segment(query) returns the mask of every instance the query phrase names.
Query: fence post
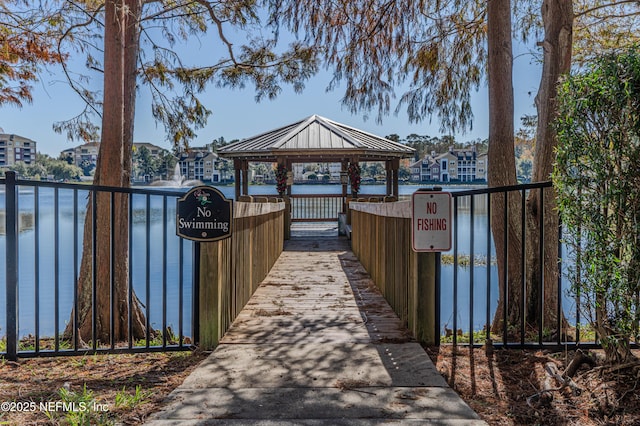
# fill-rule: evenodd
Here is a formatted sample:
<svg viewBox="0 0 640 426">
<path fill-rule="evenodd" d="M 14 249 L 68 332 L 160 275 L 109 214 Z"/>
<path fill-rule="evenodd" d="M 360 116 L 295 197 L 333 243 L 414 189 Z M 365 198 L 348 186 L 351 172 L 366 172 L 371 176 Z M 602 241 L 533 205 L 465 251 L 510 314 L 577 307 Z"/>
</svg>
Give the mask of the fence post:
<svg viewBox="0 0 640 426">
<path fill-rule="evenodd" d="M 192 346 L 198 346 L 200 342 L 200 314 L 199 310 L 200 306 L 200 242 L 193 242 L 193 249 L 192 272 L 193 276 L 192 281 L 192 331 L 193 337 Z"/>
<path fill-rule="evenodd" d="M 284 239 L 289 241 L 291 234 L 292 212 L 291 213 L 292 205 L 290 196 L 286 195 L 283 198 L 285 203 L 284 220 Z"/>
<path fill-rule="evenodd" d="M 440 253 L 426 252 L 419 252 L 417 255 L 417 266 L 418 270 L 417 279 L 417 290 L 416 337 L 419 342 L 429 345 L 440 345 L 440 339 Z"/>
<path fill-rule="evenodd" d="M 222 265 L 220 261 L 220 256 L 224 240 L 221 241 L 209 242 L 201 244 L 200 261 L 200 292 L 198 297 L 199 303 L 199 327 L 200 331 L 199 342 L 200 348 L 204 350 L 214 350 L 218 345 L 220 337 L 220 321 L 223 314 L 220 310 L 220 274 L 229 267 L 226 265 Z"/>
<path fill-rule="evenodd" d="M 6 358 L 12 361 L 17 360 L 17 349 L 18 327 L 17 317 L 18 305 L 18 275 L 17 271 L 18 265 L 17 215 L 16 206 L 16 173 L 12 171 L 7 171 L 5 176 L 5 203 L 6 213 L 5 218 L 6 240 Z"/>
</svg>

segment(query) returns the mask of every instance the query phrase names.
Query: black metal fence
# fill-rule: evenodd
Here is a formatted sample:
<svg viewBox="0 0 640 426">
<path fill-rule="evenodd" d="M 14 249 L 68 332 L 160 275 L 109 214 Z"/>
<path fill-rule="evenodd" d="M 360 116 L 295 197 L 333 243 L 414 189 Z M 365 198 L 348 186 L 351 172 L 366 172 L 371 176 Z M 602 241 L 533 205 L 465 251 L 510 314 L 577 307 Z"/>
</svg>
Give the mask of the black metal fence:
<svg viewBox="0 0 640 426">
<path fill-rule="evenodd" d="M 291 195 L 291 209 L 292 221 L 296 222 L 315 221 L 338 221 L 338 214 L 343 211 L 344 196 L 337 194 L 307 194 L 305 195 Z"/>
<path fill-rule="evenodd" d="M 0 181 L 4 186 L 4 193 L 0 193 L 0 210 L 5 216 L 0 222 L 7 225 L 0 232 L 0 263 L 4 263 L 6 273 L 0 279 L 0 355 L 8 358 L 83 354 L 89 352 L 130 352 L 188 350 L 192 347 L 197 325 L 197 290 L 194 278 L 198 268 L 193 243 L 175 236 L 175 200 L 184 191 L 164 189 L 115 188 L 86 185 L 17 180 L 14 172 L 7 172 L 6 178 Z M 106 194 L 108 214 L 111 252 L 107 259 L 96 259 L 95 252 L 82 241 L 90 241 L 90 245 L 96 246 L 97 194 Z M 143 335 L 134 335 L 132 308 L 123 313 L 115 306 L 117 285 L 114 278 L 117 265 L 125 265 L 129 272 L 125 290 L 128 307 L 138 303 L 142 311 Z M 114 241 L 116 237 L 116 219 L 128 227 L 128 255 L 118 252 Z M 108 291 L 97 291 L 98 262 L 108 262 L 109 280 Z M 90 264 L 90 284 L 84 292 L 77 291 L 82 262 Z M 114 337 L 115 317 L 125 315 L 128 331 L 123 339 Z M 85 312 L 81 312 L 80 298 L 89 298 L 90 304 L 88 319 L 91 325 L 81 324 Z M 118 194 L 125 194 L 127 211 L 116 211 L 115 204 Z M 96 314 L 101 309 L 109 309 L 108 323 L 101 323 Z M 85 221 L 89 221 L 87 228 L 92 235 L 84 236 Z M 99 340 L 105 328 L 110 338 Z M 91 331 L 81 333 L 80 328 Z"/>
<path fill-rule="evenodd" d="M 14 173 L 8 172 L 6 178 L 0 181 L 0 231 L 0 263 L 7 273 L 0 276 L 0 355 L 8 358 L 83 354 L 89 352 L 132 352 L 192 349 L 197 331 L 197 246 L 175 235 L 175 199 L 183 194 L 183 190 L 124 188 L 17 180 Z M 481 344 L 490 339 L 494 344 L 509 347 L 576 345 L 587 346 L 597 344 L 597 336 L 584 325 L 582 300 L 569 294 L 563 272 L 571 265 L 571 255 L 562 245 L 562 227 L 559 223 L 552 242 L 544 231 L 538 239 L 527 234 L 527 209 L 536 210 L 539 228 L 548 229 L 546 217 L 556 212 L 546 212 L 540 200 L 552 191 L 551 182 L 510 187 L 453 191 L 453 250 L 441 256 L 441 329 L 453 343 Z M 98 294 L 94 272 L 89 296 L 92 313 L 89 336 L 79 333 L 80 323 L 78 280 L 85 251 L 84 221 L 89 221 L 87 229 L 96 230 L 96 194 L 106 194 L 111 224 L 123 213 L 114 208 L 117 194 L 124 194 L 128 205 L 124 222 L 128 227 L 128 257 L 114 250 L 107 261 L 111 271 L 124 262 L 128 269 L 127 291 L 128 305 L 139 303 L 143 312 L 144 336 L 129 334 L 123 339 L 113 338 L 116 284 L 112 273 L 107 294 Z M 341 195 L 292 197 L 294 219 L 334 220 L 344 203 Z M 505 227 L 515 224 L 515 232 L 503 233 L 502 250 L 497 252 L 492 230 L 499 222 Z M 500 293 L 505 298 L 507 308 L 517 304 L 520 316 L 516 325 L 510 320 L 508 308 L 497 316 Z M 545 262 L 558 262 L 557 284 L 545 283 Z M 94 312 L 105 304 L 109 305 L 110 324 L 99 324 Z M 540 288 L 532 294 L 527 285 L 531 268 L 537 268 Z M 531 305 L 537 306 L 536 312 L 555 311 L 553 321 L 532 314 Z M 546 261 L 532 265 L 525 257 L 532 250 Z M 506 265 L 516 265 L 516 276 L 506 268 L 499 270 L 498 258 Z M 98 339 L 99 328 L 109 328 L 109 339 Z M 93 255 L 88 261 L 93 272 L 98 270 L 97 259 Z M 527 205 L 530 194 L 537 194 L 537 205 Z M 130 331 L 134 320 L 129 309 L 126 320 Z M 517 299 L 510 296 L 514 286 L 519 286 Z M 96 246 L 95 235 L 89 235 L 90 245 Z M 111 242 L 115 239 L 115 228 L 111 226 Z M 554 297 L 544 292 L 553 287 Z M 567 333 L 566 323 L 573 332 Z"/>
<path fill-rule="evenodd" d="M 598 337 L 585 320 L 585 313 L 591 311 L 581 296 L 572 294 L 566 275 L 576 254 L 563 245 L 563 228 L 559 220 L 551 220 L 550 216 L 558 212 L 546 210 L 543 199 L 554 196 L 551 182 L 453 192 L 453 247 L 450 252 L 442 254 L 441 277 L 441 322 L 445 339 L 455 344 L 482 344 L 490 340 L 493 345 L 505 348 L 575 347 L 599 347 Z M 497 226 L 510 231 L 501 233 L 500 245 L 494 241 L 493 229 Z M 549 223 L 554 223 L 557 229 L 550 229 Z M 505 309 L 500 308 L 502 298 Z M 497 266 L 501 261 L 504 267 Z"/>
</svg>

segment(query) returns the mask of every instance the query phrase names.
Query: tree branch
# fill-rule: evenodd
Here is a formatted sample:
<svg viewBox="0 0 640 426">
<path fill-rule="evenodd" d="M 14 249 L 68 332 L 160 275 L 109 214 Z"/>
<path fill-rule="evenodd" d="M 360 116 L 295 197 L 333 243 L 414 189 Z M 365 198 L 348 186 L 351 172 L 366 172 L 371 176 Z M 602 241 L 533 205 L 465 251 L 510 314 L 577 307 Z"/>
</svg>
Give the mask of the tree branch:
<svg viewBox="0 0 640 426">
<path fill-rule="evenodd" d="M 173 6 L 168 8 L 164 8 L 156 13 L 151 15 L 146 16 L 140 20 L 145 21 L 153 20 L 161 18 L 164 19 L 163 16 L 164 15 L 175 10 L 178 10 L 183 7 L 192 2 L 193 1 L 188 1 L 185 3 L 180 4 L 176 4 Z M 189 14 L 182 15 L 176 15 L 175 17 L 185 16 L 189 16 Z M 147 4 L 156 3 L 155 1 L 153 2 L 147 2 Z M 158 1 L 157 3 L 163 3 Z"/>
<path fill-rule="evenodd" d="M 209 3 L 205 0 L 197 0 L 195 1 L 205 7 L 208 11 L 209 15 L 212 20 L 216 25 L 220 39 L 227 47 L 230 58 L 234 63 L 239 65 L 235 58 L 235 55 L 233 49 L 233 44 L 226 37 L 223 30 L 222 25 L 222 21 L 216 16 L 215 12 Z"/>
<path fill-rule="evenodd" d="M 624 4 L 634 3 L 638 3 L 638 1 L 636 0 L 619 0 L 619 1 L 607 4 L 603 4 L 595 6 L 589 9 L 574 14 L 574 19 L 576 19 L 582 16 L 589 14 L 598 10 L 621 5 Z"/>
<path fill-rule="evenodd" d="M 57 50 L 59 55 L 63 55 L 62 46 L 63 41 L 76 29 L 87 26 L 94 22 L 98 22 L 97 17 L 98 13 L 101 11 L 103 6 L 100 6 L 91 14 L 85 11 L 73 2 L 68 2 L 79 9 L 88 16 L 88 20 L 71 26 L 62 34 L 57 43 Z M 100 111 L 96 108 L 90 100 L 86 97 L 81 89 L 77 87 L 68 70 L 66 63 L 62 62 L 62 68 L 63 72 L 70 86 L 89 107 L 99 116 L 101 115 Z"/>
</svg>

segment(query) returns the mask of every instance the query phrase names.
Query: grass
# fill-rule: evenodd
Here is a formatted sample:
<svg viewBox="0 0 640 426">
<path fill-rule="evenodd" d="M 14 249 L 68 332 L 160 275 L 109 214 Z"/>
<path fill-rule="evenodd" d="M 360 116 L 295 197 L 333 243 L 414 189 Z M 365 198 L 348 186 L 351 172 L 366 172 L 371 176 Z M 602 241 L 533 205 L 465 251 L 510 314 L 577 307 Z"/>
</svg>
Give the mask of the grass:
<svg viewBox="0 0 640 426">
<path fill-rule="evenodd" d="M 53 403 L 52 410 L 44 412 L 49 420 L 53 422 L 73 426 L 90 425 L 111 425 L 115 423 L 109 417 L 105 409 L 106 405 L 97 402 L 92 391 L 88 389 L 85 384 L 80 392 L 75 392 L 71 391 L 65 387 L 60 388 L 58 392 L 60 400 Z"/>
<path fill-rule="evenodd" d="M 580 324 L 579 328 L 580 332 L 580 341 L 583 342 L 595 342 L 596 340 L 596 332 L 592 325 L 587 323 L 588 324 Z"/>
<path fill-rule="evenodd" d="M 17 350 L 20 352 L 35 352 L 36 348 L 35 336 L 29 335 L 19 340 Z M 55 349 L 55 338 L 44 336 L 39 338 L 39 350 L 44 351 L 51 351 Z M 151 347 L 157 346 L 158 347 L 163 345 L 163 338 L 162 334 L 159 330 L 155 330 L 150 336 L 149 345 Z M 171 327 L 167 327 L 166 338 L 166 344 L 172 346 L 178 345 L 179 338 L 173 332 Z M 58 343 L 59 351 L 74 350 L 73 340 L 59 338 Z M 7 352 L 6 336 L 0 339 L 0 354 Z M 133 342 L 133 347 L 146 347 L 147 343 L 146 339 L 140 339 Z M 78 350 L 83 351 L 92 347 L 92 341 L 85 342 L 86 346 L 79 346 Z M 182 343 L 185 346 L 189 346 L 192 340 L 187 336 L 183 336 Z M 98 349 L 109 347 L 109 344 L 103 344 L 98 341 L 96 346 Z"/>
<path fill-rule="evenodd" d="M 596 341 L 596 333 L 590 324 L 580 324 L 580 342 L 590 343 Z M 485 330 L 473 331 L 473 340 L 474 344 L 485 344 L 487 337 L 486 329 Z M 457 334 L 456 342 L 462 344 L 468 344 L 470 341 L 470 332 L 463 332 L 459 329 L 456 334 Z M 537 330 L 531 329 L 525 335 L 525 342 L 537 342 L 539 337 Z M 453 330 L 449 329 L 445 327 L 446 334 L 442 335 L 440 339 L 441 343 L 453 343 Z M 542 334 L 542 338 L 543 342 L 550 341 L 556 338 L 553 330 L 544 328 Z M 519 329 L 510 327 L 508 331 L 509 338 L 508 341 L 515 341 Z M 490 339 L 494 342 L 501 342 L 503 338 L 501 335 L 490 333 Z M 574 331 L 569 330 L 569 337 L 570 341 L 574 340 L 575 336 Z"/>
<path fill-rule="evenodd" d="M 474 344 L 484 344 L 486 341 L 486 331 L 475 331 L 472 333 Z M 470 343 L 470 333 L 463 333 L 458 330 L 456 342 L 462 344 L 466 344 Z M 441 336 L 441 343 L 453 343 L 453 333 L 447 333 L 447 335 Z M 494 340 L 501 338 L 492 334 L 491 334 L 491 339 Z"/>
<path fill-rule="evenodd" d="M 23 338 L 18 342 L 18 351 L 23 351 L 32 352 L 36 350 L 35 341 L 35 337 L 31 335 Z M 55 347 L 55 339 L 52 337 L 40 337 L 39 342 L 40 350 L 53 350 Z M 58 342 L 58 346 L 60 350 L 68 350 L 73 349 L 73 345 L 71 340 L 59 338 Z"/>
<path fill-rule="evenodd" d="M 115 399 L 115 407 L 118 408 L 132 409 L 141 404 L 147 402 L 152 394 L 152 392 L 143 390 L 140 385 L 136 385 L 135 390 L 132 394 L 127 392 L 125 386 L 123 386 L 122 390 L 117 393 Z"/>
<path fill-rule="evenodd" d="M 163 336 L 160 330 L 156 330 L 151 336 L 150 334 L 149 345 L 150 347 L 159 346 L 163 346 Z M 179 337 L 173 331 L 171 327 L 167 327 L 166 332 L 166 345 L 179 345 Z M 148 344 L 146 339 L 140 339 L 135 341 L 133 346 L 144 347 Z M 187 346 L 191 344 L 191 339 L 187 336 L 182 336 L 182 345 Z"/>
<path fill-rule="evenodd" d="M 458 254 L 458 266 L 465 267 L 469 267 L 471 262 L 471 256 L 466 254 Z M 482 255 L 474 255 L 474 266 L 487 266 L 488 263 L 487 257 Z M 454 265 L 454 256 L 451 254 L 442 254 L 441 257 L 441 265 Z M 489 261 L 490 265 L 497 265 L 497 259 L 492 257 Z"/>
<path fill-rule="evenodd" d="M 88 360 L 87 356 L 84 356 L 74 359 L 71 360 L 71 365 L 75 368 L 81 368 L 86 366 L 88 362 Z"/>
</svg>

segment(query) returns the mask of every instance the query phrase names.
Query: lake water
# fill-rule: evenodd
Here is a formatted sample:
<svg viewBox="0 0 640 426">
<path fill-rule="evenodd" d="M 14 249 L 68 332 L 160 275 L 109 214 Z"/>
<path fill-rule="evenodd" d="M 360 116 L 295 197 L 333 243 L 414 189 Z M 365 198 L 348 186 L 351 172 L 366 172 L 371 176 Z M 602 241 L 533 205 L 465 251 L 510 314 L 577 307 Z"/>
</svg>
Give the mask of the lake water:
<svg viewBox="0 0 640 426">
<path fill-rule="evenodd" d="M 309 184 L 295 185 L 292 186 L 292 194 L 296 195 L 303 194 L 342 194 L 342 186 L 338 184 Z M 266 184 L 264 185 L 249 185 L 249 195 L 271 195 L 276 196 L 275 186 Z M 359 195 L 385 195 L 386 185 L 378 185 L 364 184 L 361 185 Z M 407 185 L 399 185 L 399 196 L 409 196 L 419 189 L 425 188 L 425 185 L 405 184 Z M 235 193 L 234 186 L 219 186 L 218 188 L 227 198 L 233 198 Z M 461 185 L 444 189 L 448 191 L 455 191 L 466 190 L 476 188 L 480 188 L 483 186 L 465 186 Z"/>
<path fill-rule="evenodd" d="M 55 328 L 55 295 L 57 286 L 59 305 L 58 313 L 59 332 L 63 331 L 69 319 L 73 304 L 74 275 L 81 257 L 82 235 L 87 195 L 87 191 L 79 191 L 77 198 L 78 210 L 74 219 L 74 195 L 72 190 L 59 190 L 57 224 L 58 246 L 55 245 L 56 219 L 54 204 L 54 189 L 41 187 L 38 192 L 39 210 L 37 218 L 39 230 L 36 236 L 33 187 L 20 191 L 19 202 L 20 220 L 18 273 L 19 277 L 19 336 L 25 336 L 36 332 L 35 302 L 36 298 L 36 273 L 39 277 L 39 336 L 53 336 Z M 175 199 L 168 199 L 166 210 L 161 197 L 150 197 L 150 215 L 146 215 L 146 197 L 142 195 L 133 195 L 132 247 L 132 282 L 137 295 L 145 307 L 149 305 L 149 322 L 156 329 L 162 329 L 162 302 L 165 293 L 167 300 L 167 326 L 171 326 L 177 335 L 179 328 L 179 299 L 182 292 L 183 306 L 183 329 L 186 336 L 191 334 L 192 243 L 186 240 L 182 240 L 175 235 Z M 0 275 L 0 335 L 4 334 L 6 320 L 5 315 L 5 274 Z M 5 235 L 0 237 L 0 267 L 6 271 L 5 246 Z M 183 251 L 183 285 L 180 289 L 180 245 Z M 74 254 L 74 223 L 77 228 L 77 258 Z M 38 253 L 39 261 L 36 266 L 36 237 L 38 238 Z M 166 293 L 163 288 L 165 274 L 166 274 Z M 147 280 L 151 291 L 146 294 Z M 151 237 L 147 243 L 147 227 Z M 1 204 L 4 208 L 4 194 L 2 194 Z M 147 265 L 147 250 L 151 262 Z M 163 227 L 165 213 L 167 226 Z"/>
<path fill-rule="evenodd" d="M 81 247 L 82 231 L 87 192 L 79 190 L 77 198 L 78 210 L 74 219 L 74 196 L 72 190 L 59 190 L 57 224 L 59 243 L 55 248 L 56 217 L 54 211 L 54 190 L 50 188 L 39 188 L 38 236 L 40 249 L 37 269 L 35 264 L 34 189 L 25 187 L 20 190 L 19 209 L 21 213 L 19 243 L 19 336 L 35 334 L 36 270 L 39 276 L 40 295 L 39 336 L 53 336 L 55 317 L 54 294 L 57 285 L 59 304 L 59 331 L 63 330 L 69 318 L 73 303 L 74 271 L 78 269 L 74 259 L 74 223 L 78 230 L 78 247 Z M 192 243 L 186 240 L 182 240 L 175 235 L 175 200 L 169 197 L 165 206 L 161 197 L 151 197 L 149 214 L 146 209 L 146 196 L 133 195 L 132 248 L 132 269 L 133 285 L 137 295 L 145 307 L 149 307 L 149 321 L 156 330 L 162 328 L 162 305 L 164 296 L 168 300 L 166 325 L 178 332 L 180 322 L 178 300 L 183 299 L 182 326 L 184 335 L 191 335 L 191 319 Z M 472 228 L 474 236 L 474 256 L 487 259 L 487 238 L 491 244 L 489 258 L 493 256 L 493 245 L 487 231 L 488 221 L 483 197 L 477 196 L 472 225 L 469 206 L 463 202 L 459 205 L 458 230 L 458 252 L 460 256 L 470 254 Z M 490 305 L 491 318 L 497 304 L 497 267 L 490 264 L 490 301 L 486 299 L 487 273 L 486 266 L 474 266 L 473 330 L 481 330 L 485 324 L 486 304 Z M 469 330 L 470 294 L 470 268 L 458 267 L 458 290 L 457 328 Z M 441 325 L 452 329 L 453 318 L 454 267 L 450 264 L 443 264 L 442 269 Z M 293 194 L 341 194 L 341 185 L 294 185 Z M 5 334 L 5 275 L 0 274 L 0 336 Z M 273 185 L 253 185 L 248 188 L 251 195 L 275 195 Z M 384 194 L 385 185 L 362 185 L 360 193 L 364 195 Z M 416 185 L 400 185 L 399 190 L 401 196 L 408 196 L 421 187 Z M 0 235 L 0 267 L 6 271 L 4 235 Z M 227 198 L 233 198 L 235 189 L 231 186 L 217 187 Z M 0 193 L 0 208 L 4 211 L 4 193 Z M 180 250 L 182 244 L 182 280 L 180 280 Z M 151 236 L 147 242 L 147 228 Z M 152 290 L 147 294 L 147 283 Z M 166 228 L 162 223 L 166 216 Z"/>
</svg>

